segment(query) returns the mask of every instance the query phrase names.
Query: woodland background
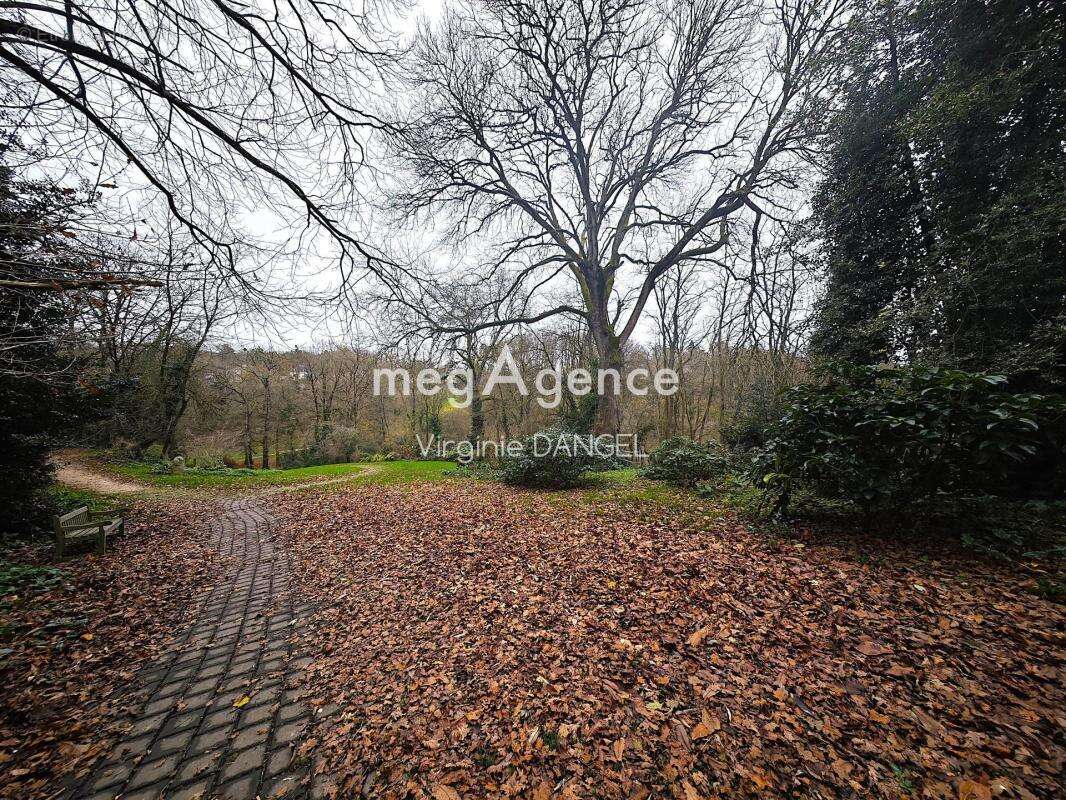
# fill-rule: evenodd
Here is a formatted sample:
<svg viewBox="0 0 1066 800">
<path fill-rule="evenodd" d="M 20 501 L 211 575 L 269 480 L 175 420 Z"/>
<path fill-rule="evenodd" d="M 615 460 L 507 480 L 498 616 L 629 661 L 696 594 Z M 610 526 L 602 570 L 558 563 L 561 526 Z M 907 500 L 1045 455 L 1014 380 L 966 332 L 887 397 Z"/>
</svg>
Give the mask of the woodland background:
<svg viewBox="0 0 1066 800">
<path fill-rule="evenodd" d="M 1002 377 L 1002 391 L 1041 398 L 1041 470 L 1061 475 L 1061 402 L 1066 386 L 1066 286 L 1065 27 L 1058 4 L 1037 0 L 907 0 L 903 2 L 854 2 L 833 11 L 844 27 L 821 89 L 804 108 L 802 145 L 790 139 L 796 169 L 771 178 L 772 189 L 796 202 L 721 222 L 721 250 L 709 261 L 678 262 L 655 280 L 639 333 L 619 348 L 625 366 L 672 367 L 681 374 L 681 390 L 675 397 L 622 397 L 617 428 L 638 434 L 648 449 L 675 435 L 747 449 L 766 444 L 787 406 L 784 391 L 805 381 L 823 382 L 829 364 L 958 370 Z M 214 240 L 186 216 L 111 201 L 124 190 L 108 180 L 49 169 L 66 154 L 58 140 L 41 134 L 49 106 L 30 90 L 49 85 L 12 55 L 26 17 L 3 29 L 6 64 L 21 69 L 20 80 L 5 84 L 0 179 L 0 350 L 4 529 L 13 534 L 39 523 L 48 511 L 49 449 L 67 443 L 110 449 L 137 460 L 183 456 L 206 466 L 263 468 L 414 454 L 416 435 L 516 437 L 556 424 L 579 431 L 597 427 L 597 397 L 567 397 L 558 413 L 545 412 L 529 397 L 501 394 L 458 410 L 442 396 L 374 397 L 370 377 L 376 366 L 468 365 L 478 376 L 506 343 L 530 376 L 553 363 L 591 368 L 604 361 L 604 333 L 589 319 L 532 318 L 524 305 L 507 324 L 507 301 L 492 285 L 455 284 L 413 299 L 373 290 L 304 292 L 285 277 L 284 258 L 258 240 Z M 213 162 L 202 154 L 199 168 L 179 159 L 142 165 L 172 201 L 180 187 L 203 201 L 233 163 Z M 278 320 L 315 319 L 325 308 L 347 331 L 301 348 L 264 346 L 266 340 L 286 337 Z M 342 270 L 362 262 L 362 243 L 340 233 Z M 392 155 L 425 160 L 420 143 L 403 138 Z M 211 181 L 176 180 L 177 163 L 215 175 Z M 296 190 L 323 227 L 332 219 Z M 359 75 L 385 68 L 352 62 Z M 570 289 L 563 306 L 582 302 Z"/>
</svg>

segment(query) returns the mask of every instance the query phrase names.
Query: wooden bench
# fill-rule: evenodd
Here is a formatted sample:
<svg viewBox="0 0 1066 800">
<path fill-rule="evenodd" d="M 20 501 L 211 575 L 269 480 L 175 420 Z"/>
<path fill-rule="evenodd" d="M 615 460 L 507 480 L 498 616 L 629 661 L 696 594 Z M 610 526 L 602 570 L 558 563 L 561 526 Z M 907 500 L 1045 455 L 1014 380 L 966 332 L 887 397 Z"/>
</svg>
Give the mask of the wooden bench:
<svg viewBox="0 0 1066 800">
<path fill-rule="evenodd" d="M 124 522 L 123 515 L 127 510 L 120 508 L 94 512 L 83 506 L 60 516 L 53 517 L 56 537 L 55 552 L 57 559 L 62 559 L 66 552 L 68 545 L 81 540 L 95 540 L 97 552 L 101 554 L 105 552 L 107 537 L 124 532 Z"/>
</svg>

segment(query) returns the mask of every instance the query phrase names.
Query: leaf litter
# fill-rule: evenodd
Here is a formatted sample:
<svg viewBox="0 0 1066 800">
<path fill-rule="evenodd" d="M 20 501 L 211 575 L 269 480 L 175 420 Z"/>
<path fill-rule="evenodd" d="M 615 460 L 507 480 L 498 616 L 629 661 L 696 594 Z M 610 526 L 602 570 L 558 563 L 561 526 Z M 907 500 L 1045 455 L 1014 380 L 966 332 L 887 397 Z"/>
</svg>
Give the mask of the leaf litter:
<svg viewBox="0 0 1066 800">
<path fill-rule="evenodd" d="M 204 521 L 211 512 L 205 504 L 172 502 L 162 505 L 136 505 L 127 521 L 127 532 L 110 543 L 106 555 L 78 555 L 63 562 L 61 581 L 46 590 L 15 591 L 0 599 L 5 654 L 0 665 L 0 797 L 21 799 L 49 797 L 87 773 L 97 758 L 108 753 L 142 699 L 126 690 L 139 669 L 165 652 L 172 636 L 195 611 L 197 598 L 216 581 L 222 569 L 217 550 L 208 544 Z M 20 560 L 43 561 L 51 556 L 50 547 L 24 552 Z"/>
<path fill-rule="evenodd" d="M 832 542 L 800 530 L 795 541 L 774 541 L 694 500 L 689 509 L 655 502 L 591 505 L 581 500 L 482 484 L 444 483 L 405 487 L 362 487 L 356 491 L 274 499 L 298 585 L 317 609 L 298 635 L 314 702 L 334 710 L 317 725 L 315 754 L 332 780 L 327 796 L 401 798 L 532 797 L 536 798 L 757 797 L 820 798 L 1049 798 L 1058 795 L 1063 756 L 1062 632 L 1060 607 L 1026 594 L 1019 579 L 996 567 L 884 543 Z"/>
</svg>

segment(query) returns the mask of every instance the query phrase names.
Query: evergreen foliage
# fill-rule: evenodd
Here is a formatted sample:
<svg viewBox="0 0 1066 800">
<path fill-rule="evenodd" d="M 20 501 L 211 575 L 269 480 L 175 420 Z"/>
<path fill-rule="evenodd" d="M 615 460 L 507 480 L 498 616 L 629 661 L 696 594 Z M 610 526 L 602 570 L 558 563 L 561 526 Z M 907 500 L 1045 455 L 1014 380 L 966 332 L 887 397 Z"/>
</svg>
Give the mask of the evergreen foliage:
<svg viewBox="0 0 1066 800">
<path fill-rule="evenodd" d="M 871 4 L 856 15 L 847 66 L 849 76 L 842 103 L 829 125 L 827 170 L 816 203 L 826 242 L 827 287 L 813 341 L 816 353 L 862 365 L 897 359 L 1007 374 L 1016 386 L 1034 390 L 1061 390 L 1066 384 L 1066 273 L 1061 256 L 1066 249 L 1066 158 L 1062 144 L 1066 137 L 1066 28 L 1057 4 L 1036 0 L 922 0 L 897 4 Z"/>
</svg>

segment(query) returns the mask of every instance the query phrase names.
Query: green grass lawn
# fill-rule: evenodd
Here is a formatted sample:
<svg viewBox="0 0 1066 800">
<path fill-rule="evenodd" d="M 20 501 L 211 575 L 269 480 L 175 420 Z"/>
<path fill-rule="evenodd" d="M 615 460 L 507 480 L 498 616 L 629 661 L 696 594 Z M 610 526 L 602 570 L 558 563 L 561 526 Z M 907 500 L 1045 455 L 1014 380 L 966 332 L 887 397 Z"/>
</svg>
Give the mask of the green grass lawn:
<svg viewBox="0 0 1066 800">
<path fill-rule="evenodd" d="M 446 473 L 455 468 L 455 463 L 447 461 L 399 460 L 390 462 L 379 462 L 368 465 L 375 468 L 374 472 L 358 480 L 362 483 L 386 485 L 447 479 Z"/>
<path fill-rule="evenodd" d="M 234 471 L 215 473 L 190 469 L 183 474 L 154 474 L 152 465 L 138 462 L 111 463 L 109 468 L 154 487 L 185 488 L 250 489 L 324 481 L 348 477 L 365 483 L 390 484 L 442 478 L 443 473 L 454 465 L 448 462 L 410 460 L 389 462 L 332 464 L 281 470 L 257 470 L 249 474 L 243 471 Z"/>
<path fill-rule="evenodd" d="M 54 484 L 47 490 L 62 514 L 82 506 L 87 506 L 90 510 L 97 511 L 119 507 L 123 505 L 122 498 L 118 496 L 64 486 L 60 484 Z"/>
</svg>

